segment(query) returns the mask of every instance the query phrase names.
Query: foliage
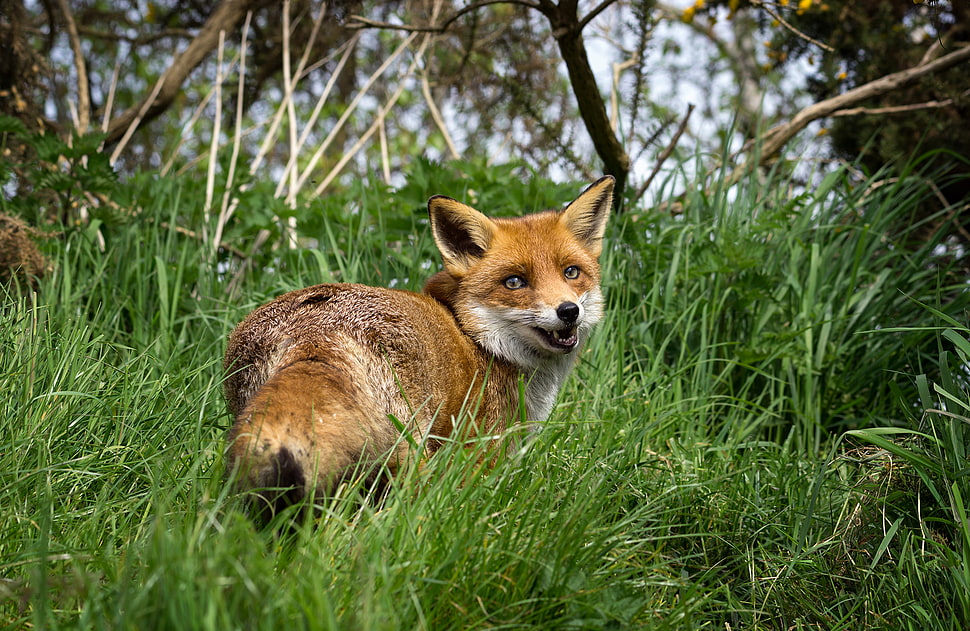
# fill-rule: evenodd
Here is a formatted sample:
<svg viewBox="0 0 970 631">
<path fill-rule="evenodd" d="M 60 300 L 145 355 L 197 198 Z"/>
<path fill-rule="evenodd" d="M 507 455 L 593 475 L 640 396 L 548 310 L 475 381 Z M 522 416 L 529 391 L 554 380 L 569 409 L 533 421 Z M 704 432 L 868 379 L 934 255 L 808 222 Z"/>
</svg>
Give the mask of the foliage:
<svg viewBox="0 0 970 631">
<path fill-rule="evenodd" d="M 558 205 L 576 194 L 516 167 L 425 163 L 397 191 L 370 184 L 300 207 L 297 241 L 314 247 L 256 252 L 252 264 L 205 248 L 204 189 L 197 181 L 145 175 L 112 191 L 111 198 L 138 200 L 138 220 L 74 229 L 49 247 L 55 269 L 28 295 L 4 294 L 0 309 L 0 618 L 5 625 L 51 628 L 484 628 L 966 628 L 967 612 L 966 365 L 970 349 L 960 295 L 950 292 L 944 260 L 893 246 L 880 226 L 910 211 L 926 192 L 924 172 L 888 185 L 841 170 L 814 192 L 788 196 L 782 180 L 744 181 L 732 188 L 697 181 L 680 217 L 643 211 L 616 218 L 603 259 L 610 308 L 547 426 L 522 450 L 482 470 L 477 448 L 452 444 L 401 478 L 382 501 L 351 485 L 321 506 L 319 517 L 286 529 L 257 530 L 223 480 L 222 447 L 228 422 L 219 387 L 225 334 L 251 307 L 284 290 L 333 278 L 417 288 L 437 264 L 418 205 L 429 192 L 451 194 L 495 213 Z M 230 242 L 249 252 L 263 220 L 242 221 L 259 200 L 252 197 Z"/>
<path fill-rule="evenodd" d="M 0 162 L 0 211 L 23 217 L 34 225 L 47 223 L 51 221 L 71 223 L 81 220 L 79 207 L 100 207 L 100 198 L 113 190 L 117 179 L 107 155 L 101 151 L 102 134 L 73 135 L 66 140 L 55 134 L 47 133 L 29 133 L 25 125 L 15 117 L 0 116 L 0 150 L 12 144 L 18 147 L 19 160 L 13 160 L 6 155 Z"/>
<path fill-rule="evenodd" d="M 957 318 L 969 306 L 961 273 L 935 249 L 941 238 L 931 230 L 946 234 L 948 209 L 922 222 L 917 217 L 923 202 L 933 194 L 934 172 L 912 165 L 904 178 L 859 180 L 846 168 L 825 175 L 813 191 L 793 194 L 772 174 L 766 182 L 752 180 L 730 189 L 717 177 L 687 189 L 681 217 L 673 221 L 645 216 L 643 228 L 628 235 L 639 255 L 627 265 L 659 269 L 658 277 L 646 289 L 622 284 L 613 298 L 642 316 L 643 346 L 634 350 L 638 358 L 650 358 L 653 374 L 677 375 L 680 362 L 698 360 L 708 368 L 695 376 L 728 401 L 743 401 L 757 409 L 759 421 L 745 428 L 754 437 L 768 437 L 775 442 L 792 441 L 812 454 L 829 433 L 896 417 L 898 400 L 914 400 L 915 391 L 898 383 L 932 359 L 926 351 L 936 347 L 933 331 L 893 336 L 878 331 L 928 320 L 923 304 L 945 303 L 945 312 Z"/>
<path fill-rule="evenodd" d="M 899 69 L 917 65 L 927 52 L 919 44 L 932 44 L 942 51 L 950 51 L 970 28 L 970 14 L 965 3 L 940 1 L 916 3 L 899 0 L 893 2 L 833 2 L 828 12 L 808 11 L 794 22 L 812 36 L 828 42 L 836 51 L 834 55 L 825 55 L 809 88 L 816 97 L 834 94 L 845 86 L 858 85 Z M 970 140 L 963 121 L 970 113 L 966 92 L 965 67 L 956 68 L 936 74 L 908 88 L 865 103 L 870 108 L 917 104 L 931 105 L 885 117 L 872 116 L 835 118 L 830 128 L 834 153 L 859 160 L 874 172 L 887 164 L 896 166 L 904 162 L 915 146 L 921 151 L 942 150 L 963 154 Z M 963 176 L 939 183 L 943 196 L 952 201 L 965 199 L 970 191 Z M 949 163 L 950 174 L 966 175 L 970 169 L 965 161 L 953 158 Z M 805 53 L 804 43 L 795 42 L 790 35 L 781 46 L 795 54 Z M 967 226 L 970 217 L 964 217 L 962 223 Z"/>
<path fill-rule="evenodd" d="M 807 9 L 790 15 L 792 25 L 805 35 L 832 48 L 832 52 L 824 53 L 806 39 L 788 30 L 775 30 L 772 50 L 779 63 L 809 57 L 816 69 L 808 86 L 813 96 L 823 98 L 905 68 L 916 66 L 928 52 L 926 46 L 936 47 L 939 52 L 951 49 L 970 25 L 970 12 L 962 2 L 895 0 L 891 2 L 842 2 L 811 3 Z M 958 67 L 866 103 L 869 108 L 939 102 L 955 98 L 956 102 L 948 107 L 933 106 L 885 117 L 846 117 L 834 119 L 830 128 L 835 152 L 851 158 L 862 156 L 870 169 L 876 170 L 887 164 L 906 160 L 915 145 L 926 151 L 945 148 L 961 154 L 969 141 L 958 121 L 967 116 L 967 105 L 962 94 L 966 89 L 963 68 Z"/>
<path fill-rule="evenodd" d="M 890 525 L 880 541 L 877 554 L 894 554 L 905 560 L 915 553 L 914 531 L 921 533 L 920 550 L 928 567 L 948 574 L 954 591 L 939 596 L 941 602 L 954 610 L 962 620 L 970 617 L 970 530 L 966 498 L 970 497 L 970 484 L 967 477 L 967 452 L 970 442 L 970 386 L 967 381 L 966 368 L 970 355 L 970 330 L 952 318 L 943 318 L 953 327 L 942 330 L 941 341 L 947 350 L 941 351 L 939 381 L 933 384 L 924 373 L 916 379 L 923 413 L 905 428 L 875 428 L 853 431 L 848 435 L 873 445 L 866 457 L 884 462 L 885 472 L 878 481 L 885 489 L 866 509 L 880 512 L 881 521 Z M 877 480 L 867 482 L 871 494 Z M 870 560 L 870 565 L 878 561 L 877 557 Z"/>
<path fill-rule="evenodd" d="M 680 143 L 713 153 L 698 169 L 716 171 L 722 140 L 742 140 L 744 148 L 732 160 L 746 168 L 775 159 L 776 147 L 763 156 L 751 151 L 772 126 L 787 119 L 793 134 L 822 114 L 811 114 L 808 105 L 959 46 L 968 16 L 962 2 L 856 2 L 699 0 L 681 11 L 657 2 L 539 3 L 382 2 L 294 0 L 283 4 L 252 0 L 206 6 L 189 0 L 162 0 L 143 7 L 127 0 L 104 3 L 90 0 L 70 4 L 14 3 L 9 15 L 21 27 L 5 31 L 18 55 L 17 72 L 43 67 L 23 60 L 49 50 L 53 90 L 35 89 L 39 81 L 17 75 L 10 90 L 0 75 L 0 93 L 15 92 L 25 105 L 11 114 L 64 138 L 99 126 L 115 167 L 129 174 L 140 168 L 189 169 L 199 160 L 215 165 L 227 182 L 244 171 L 278 182 L 273 194 L 293 209 L 296 197 L 332 191 L 379 172 L 386 185 L 401 185 L 409 168 L 419 158 L 474 160 L 476 156 L 521 160 L 537 171 L 588 180 L 605 171 L 616 176 L 619 191 L 628 178 L 640 197 Z M 966 86 L 959 64 L 904 88 L 895 86 L 877 100 L 843 106 L 828 129 L 837 155 L 876 172 L 889 162 L 903 169 L 915 148 L 963 151 L 961 134 Z M 966 196 L 963 160 L 947 151 L 939 151 L 956 177 L 940 184 L 941 204 L 927 203 L 924 216 Z M 807 90 L 806 67 L 818 67 Z M 547 63 L 553 47 L 562 63 Z M 784 133 L 774 136 L 782 146 L 791 139 Z M 283 228 L 279 237 L 291 240 L 293 231 Z M 966 238 L 962 224 L 953 236 Z"/>
<path fill-rule="evenodd" d="M 834 1 L 801 3 L 777 7 L 791 28 L 779 28 L 777 21 L 763 24 L 773 66 L 786 70 L 806 61 L 811 69 L 806 91 L 816 100 L 831 97 L 886 75 L 915 66 L 960 46 L 970 31 L 970 10 L 965 2 L 940 0 Z M 890 164 L 896 172 L 904 171 L 916 148 L 917 153 L 940 152 L 941 169 L 939 185 L 942 196 L 952 204 L 967 198 L 970 193 L 966 177 L 970 167 L 962 157 L 970 143 L 970 135 L 964 122 L 969 114 L 965 63 L 948 70 L 933 74 L 917 82 L 863 102 L 853 115 L 833 117 L 826 126 L 833 156 L 857 162 L 874 174 Z M 924 216 L 937 212 L 944 203 L 927 203 Z M 962 227 L 970 226 L 970 218 L 960 208 Z M 954 235 L 965 241 L 965 232 L 955 231 Z"/>
<path fill-rule="evenodd" d="M 290 160 L 287 143 L 297 121 L 308 121 L 319 106 L 319 122 L 306 130 L 308 147 L 318 147 L 344 118 L 343 128 L 332 138 L 321 168 L 331 168 L 364 134 L 375 118 L 386 118 L 388 159 L 396 173 L 417 156 L 455 157 L 428 109 L 438 102 L 454 108 L 447 127 L 463 148 L 511 141 L 535 168 L 561 160 L 566 141 L 551 134 L 575 134 L 567 81 L 524 44 L 549 31 L 531 11 L 510 4 L 485 8 L 434 39 L 432 49 L 422 56 L 418 42 L 405 47 L 405 57 L 392 57 L 406 36 L 393 32 L 354 30 L 353 14 L 376 20 L 400 19 L 403 3 L 297 0 L 284 5 L 256 0 L 240 4 L 253 13 L 244 33 L 241 24 L 226 36 L 222 52 L 210 50 L 197 72 L 187 79 L 171 111 L 150 109 L 126 150 L 117 156 L 119 167 L 127 172 L 189 162 L 210 151 L 209 139 L 222 133 L 214 124 L 235 119 L 249 132 L 240 141 L 244 161 L 249 162 L 261 149 L 253 134 L 267 131 L 274 113 L 292 106 L 292 116 L 282 121 L 267 160 L 277 170 Z M 72 20 L 87 27 L 81 32 L 90 84 L 92 119 L 104 120 L 108 145 L 114 149 L 128 128 L 115 124 L 125 111 L 138 110 L 157 80 L 174 60 L 170 51 L 188 44 L 218 7 L 187 0 L 161 0 L 150 3 L 147 15 L 140 4 L 122 0 L 110 3 L 87 1 L 71 3 Z M 23 15 L 17 45 L 33 53 L 54 43 L 58 53 L 49 59 L 56 88 L 52 94 L 37 89 L 22 95 L 31 116 L 49 131 L 72 129 L 76 123 L 76 63 L 63 35 L 65 18 L 55 6 L 31 5 L 29 10 L 13 4 Z M 413 3 L 406 16 L 421 24 L 458 8 L 458 4 Z M 382 159 L 379 148 L 372 142 L 365 159 L 350 165 L 357 175 L 369 174 Z M 380 113 L 400 82 L 406 92 L 387 113 Z M 216 86 L 227 80 L 241 84 L 218 93 Z M 411 61 L 421 61 L 421 73 L 406 70 Z M 534 114 L 519 118 L 515 112 L 531 108 Z M 538 94 L 543 94 L 542 109 L 533 108 Z M 285 100 L 289 81 L 294 92 L 292 100 Z M 371 84 L 369 77 L 386 79 Z M 387 63 L 391 70 L 377 73 Z"/>
<path fill-rule="evenodd" d="M 38 101 L 44 88 L 42 77 L 49 69 L 41 52 L 36 49 L 26 37 L 28 19 L 28 13 L 23 3 L 9 2 L 0 6 L 0 47 L 4 52 L 5 63 L 0 73 L 0 116 L 9 116 L 19 118 L 34 131 L 38 128 L 41 112 Z"/>
</svg>

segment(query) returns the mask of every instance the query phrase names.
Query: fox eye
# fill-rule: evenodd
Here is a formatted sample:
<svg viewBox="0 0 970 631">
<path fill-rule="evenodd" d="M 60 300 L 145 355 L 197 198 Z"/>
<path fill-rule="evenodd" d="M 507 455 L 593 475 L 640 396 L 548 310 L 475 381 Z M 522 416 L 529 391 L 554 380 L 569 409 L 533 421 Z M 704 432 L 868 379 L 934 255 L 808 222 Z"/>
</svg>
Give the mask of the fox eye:
<svg viewBox="0 0 970 631">
<path fill-rule="evenodd" d="M 503 282 L 506 288 L 511 289 L 519 289 L 525 287 L 528 283 L 520 276 L 514 275 L 506 278 Z"/>
<path fill-rule="evenodd" d="M 576 265 L 572 265 L 564 269 L 564 276 L 568 279 L 575 279 L 579 277 L 580 270 Z"/>
</svg>

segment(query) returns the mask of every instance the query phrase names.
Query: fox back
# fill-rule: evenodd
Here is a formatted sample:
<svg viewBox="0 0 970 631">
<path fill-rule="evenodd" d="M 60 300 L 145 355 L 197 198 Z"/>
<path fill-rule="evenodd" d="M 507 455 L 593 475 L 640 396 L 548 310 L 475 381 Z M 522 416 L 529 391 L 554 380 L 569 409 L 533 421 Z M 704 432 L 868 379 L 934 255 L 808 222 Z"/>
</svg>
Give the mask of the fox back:
<svg viewBox="0 0 970 631">
<path fill-rule="evenodd" d="M 432 233 L 445 265 L 427 283 L 422 294 L 353 284 L 323 284 L 285 294 L 249 314 L 231 333 L 225 357 L 225 394 L 234 422 L 229 436 L 228 461 L 240 490 L 250 493 L 262 510 L 274 511 L 313 492 L 328 493 L 342 478 L 356 473 L 374 479 L 381 470 L 392 473 L 410 457 L 415 439 L 432 453 L 464 417 L 463 433 L 498 434 L 523 415 L 531 424 L 544 422 L 577 355 L 602 313 L 598 258 L 612 201 L 613 177 L 603 177 L 564 209 L 511 218 L 491 218 L 453 199 L 437 195 L 428 202 Z M 525 410 L 520 410 L 519 382 L 525 384 Z"/>
</svg>

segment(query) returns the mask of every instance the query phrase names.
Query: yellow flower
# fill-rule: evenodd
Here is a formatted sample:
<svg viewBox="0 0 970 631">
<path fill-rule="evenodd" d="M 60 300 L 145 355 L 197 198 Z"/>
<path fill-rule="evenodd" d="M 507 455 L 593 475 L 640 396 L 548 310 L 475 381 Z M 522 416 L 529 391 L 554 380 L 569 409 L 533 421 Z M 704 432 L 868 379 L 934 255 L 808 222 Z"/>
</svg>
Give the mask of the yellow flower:
<svg viewBox="0 0 970 631">
<path fill-rule="evenodd" d="M 806 12 L 813 4 L 813 0 L 799 0 L 797 13 L 800 15 Z"/>
<path fill-rule="evenodd" d="M 694 4 L 683 11 L 681 18 L 683 22 L 687 23 L 691 23 L 693 20 L 697 11 L 704 8 L 705 4 L 705 0 L 695 0 Z"/>
</svg>

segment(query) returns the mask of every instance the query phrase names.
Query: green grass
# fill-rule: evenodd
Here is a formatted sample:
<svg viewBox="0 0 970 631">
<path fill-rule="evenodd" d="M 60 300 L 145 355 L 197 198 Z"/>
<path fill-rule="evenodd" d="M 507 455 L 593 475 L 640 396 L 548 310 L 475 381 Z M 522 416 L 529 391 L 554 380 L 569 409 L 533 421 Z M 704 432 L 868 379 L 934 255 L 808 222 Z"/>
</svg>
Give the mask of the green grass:
<svg viewBox="0 0 970 631">
<path fill-rule="evenodd" d="M 961 629 L 970 624 L 970 541 L 966 452 L 970 409 L 965 370 L 970 354 L 964 296 L 925 232 L 892 232 L 931 192 L 916 174 L 876 189 L 840 170 L 813 192 L 791 195 L 776 175 L 726 191 L 715 181 L 695 183 L 679 218 L 642 211 L 614 219 L 603 261 L 610 309 L 547 425 L 526 448 L 481 471 L 475 451 L 453 444 L 400 479 L 383 502 L 346 487 L 314 519 L 291 530 L 258 529 L 225 485 L 221 453 L 229 420 L 221 394 L 221 357 L 227 332 L 253 307 L 287 289 L 333 279 L 419 288 L 435 255 L 419 205 L 429 194 L 479 192 L 482 210 L 529 210 L 563 203 L 579 190 L 518 180 L 513 169 L 440 169 L 425 165 L 400 192 L 365 187 L 307 205 L 300 236 L 318 248 L 280 249 L 278 231 L 243 265 L 173 227 L 179 225 L 201 235 L 200 194 L 192 182 L 142 179 L 116 194 L 141 207 L 140 215 L 76 228 L 48 247 L 55 269 L 34 294 L 11 290 L 0 305 L 0 620 L 10 628 L 620 629 Z M 227 230 L 234 247 L 249 253 L 260 229 L 273 229 L 256 197 Z M 926 247 L 901 247 L 921 234 Z"/>
</svg>

